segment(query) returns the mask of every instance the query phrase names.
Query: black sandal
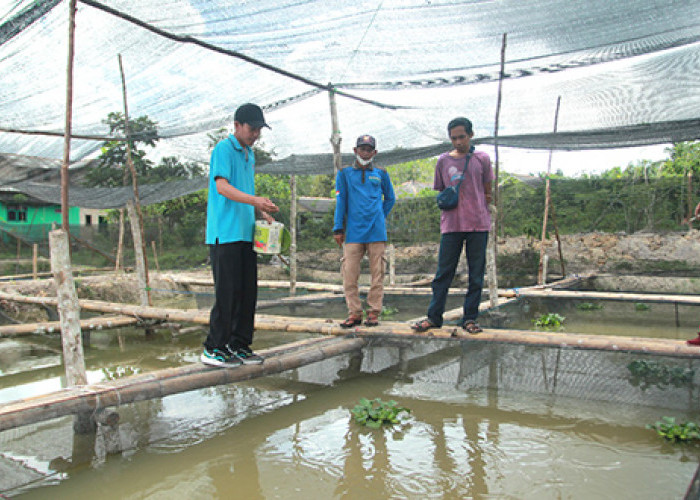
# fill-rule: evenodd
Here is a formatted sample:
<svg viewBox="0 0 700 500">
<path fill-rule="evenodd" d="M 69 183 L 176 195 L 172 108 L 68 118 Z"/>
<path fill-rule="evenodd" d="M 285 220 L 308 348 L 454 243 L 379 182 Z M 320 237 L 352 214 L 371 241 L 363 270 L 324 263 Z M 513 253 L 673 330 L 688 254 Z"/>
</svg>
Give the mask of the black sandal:
<svg viewBox="0 0 700 500">
<path fill-rule="evenodd" d="M 362 319 L 355 316 L 350 316 L 343 322 L 339 324 L 343 328 L 351 328 L 362 323 Z"/>
<path fill-rule="evenodd" d="M 417 332 L 421 333 L 438 326 L 428 319 L 424 319 L 412 325 L 411 326 L 412 329 Z"/>
<path fill-rule="evenodd" d="M 465 330 L 470 334 L 474 334 L 481 333 L 483 330 L 478 324 L 476 321 L 472 320 L 467 320 L 463 323 L 462 328 Z"/>
</svg>

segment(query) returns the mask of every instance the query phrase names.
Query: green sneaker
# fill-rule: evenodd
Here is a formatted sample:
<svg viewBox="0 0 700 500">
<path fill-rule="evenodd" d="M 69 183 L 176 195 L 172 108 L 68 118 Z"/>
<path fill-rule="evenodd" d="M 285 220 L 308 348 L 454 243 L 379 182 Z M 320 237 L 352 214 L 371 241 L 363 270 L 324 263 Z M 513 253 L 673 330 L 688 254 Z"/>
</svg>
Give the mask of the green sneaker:
<svg viewBox="0 0 700 500">
<path fill-rule="evenodd" d="M 246 347 L 242 347 L 232 352 L 232 357 L 239 360 L 243 364 L 261 364 L 264 362 L 264 358 L 253 352 L 250 348 Z"/>
<path fill-rule="evenodd" d="M 205 364 L 212 366 L 223 367 L 232 367 L 242 364 L 241 360 L 222 350 L 216 349 L 209 350 L 205 348 L 200 357 L 200 361 Z"/>
</svg>

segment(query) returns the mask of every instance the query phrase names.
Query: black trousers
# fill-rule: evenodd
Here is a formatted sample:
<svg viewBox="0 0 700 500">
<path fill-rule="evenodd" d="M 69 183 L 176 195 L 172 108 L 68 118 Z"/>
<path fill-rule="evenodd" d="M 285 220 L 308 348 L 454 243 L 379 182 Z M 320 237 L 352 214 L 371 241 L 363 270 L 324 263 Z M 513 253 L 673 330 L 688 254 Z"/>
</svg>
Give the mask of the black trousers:
<svg viewBox="0 0 700 500">
<path fill-rule="evenodd" d="M 253 341 L 254 319 L 257 296 L 257 260 L 251 242 L 236 242 L 232 243 L 210 245 L 210 256 L 215 288 L 215 303 L 210 314 L 210 325 L 209 334 L 203 345 L 209 350 L 216 348 L 223 349 L 227 344 L 234 349 L 249 346 Z"/>
</svg>

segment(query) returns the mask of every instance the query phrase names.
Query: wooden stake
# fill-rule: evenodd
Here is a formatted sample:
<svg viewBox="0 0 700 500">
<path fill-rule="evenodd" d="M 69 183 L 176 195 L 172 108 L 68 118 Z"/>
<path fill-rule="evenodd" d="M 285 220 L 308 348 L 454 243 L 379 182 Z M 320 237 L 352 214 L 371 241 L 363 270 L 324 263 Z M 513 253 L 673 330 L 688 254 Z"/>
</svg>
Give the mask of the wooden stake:
<svg viewBox="0 0 700 500">
<path fill-rule="evenodd" d="M 69 21 L 68 44 L 67 78 L 66 93 L 66 104 L 63 159 L 61 171 L 61 196 L 62 228 L 69 233 L 69 173 L 68 169 L 70 160 L 70 148 L 72 125 L 73 78 L 75 28 L 76 0 L 69 0 Z"/>
<path fill-rule="evenodd" d="M 499 226 L 498 224 L 499 212 L 499 160 L 498 137 L 499 122 L 502 97 L 502 88 L 504 76 L 505 62 L 505 55 L 507 43 L 507 33 L 504 33 L 502 37 L 501 55 L 499 79 L 496 110 L 494 126 L 494 156 L 495 166 L 494 170 L 495 180 L 492 186 L 491 225 L 489 243 L 487 249 L 487 262 L 489 290 L 489 298 L 491 307 L 496 307 L 498 303 L 497 242 Z"/>
<path fill-rule="evenodd" d="M 153 253 L 154 257 L 154 260 L 157 272 L 160 272 L 158 259 L 157 254 L 156 244 L 155 240 L 152 240 L 151 243 Z"/>
<path fill-rule="evenodd" d="M 538 284 L 543 285 L 545 282 L 543 270 L 543 266 L 545 253 L 545 242 L 549 210 L 551 202 L 551 196 L 550 177 L 551 169 L 552 151 L 550 148 L 548 161 L 547 174 L 545 188 L 545 198 L 543 218 L 541 238 L 540 255 L 538 270 Z M 558 96 L 556 106 L 553 130 L 556 134 L 557 130 L 559 112 L 560 108 L 561 96 Z"/>
<path fill-rule="evenodd" d="M 291 191 L 290 198 L 290 231 L 291 235 L 290 254 L 290 296 L 294 296 L 296 293 L 297 269 L 297 195 L 297 183 L 295 174 L 291 174 L 290 179 L 290 187 Z"/>
<path fill-rule="evenodd" d="M 117 272 L 122 266 L 123 249 L 124 231 L 124 210 L 122 207 L 119 211 L 119 223 L 118 244 L 116 257 L 115 262 L 115 272 Z"/>
<path fill-rule="evenodd" d="M 51 265 L 58 293 L 57 302 L 62 333 L 63 359 L 66 372 L 66 378 L 68 386 L 85 385 L 87 381 L 82 343 L 80 323 L 80 308 L 71 269 L 68 246 L 69 244 L 66 230 L 61 229 L 49 232 L 49 240 L 51 252 Z"/>
<path fill-rule="evenodd" d="M 33 247 L 32 271 L 32 279 L 37 281 L 38 277 L 38 244 L 34 244 Z"/>
<path fill-rule="evenodd" d="M 148 272 L 148 264 L 145 246 L 145 241 L 143 227 L 143 217 L 140 204 L 137 179 L 137 174 L 133 162 L 131 151 L 131 146 L 129 124 L 128 104 L 125 79 L 122 62 L 121 53 L 118 57 L 122 85 L 124 109 L 126 144 L 127 164 L 131 172 L 134 197 L 133 202 L 133 207 L 135 211 L 136 217 L 129 215 L 133 234 L 138 233 L 138 237 L 134 237 L 135 254 L 137 261 L 142 258 L 142 262 L 136 264 L 137 270 L 141 265 L 141 273 L 139 277 L 144 279 L 145 303 L 142 305 L 152 305 L 150 290 Z M 140 250 L 136 248 L 138 240 Z M 130 208 L 127 203 L 127 210 Z"/>
<path fill-rule="evenodd" d="M 332 132 L 330 140 L 333 148 L 334 176 L 335 177 L 342 167 L 341 144 L 342 140 L 339 128 L 336 103 L 335 94 L 335 90 L 331 83 L 328 83 L 328 89 L 329 95 L 332 126 Z"/>
<path fill-rule="evenodd" d="M 135 260 L 135 265 L 139 286 L 140 305 L 144 306 L 150 306 L 151 304 L 145 258 L 144 246 L 142 242 L 142 237 L 138 222 L 138 216 L 136 212 L 135 204 L 133 200 L 127 201 L 127 212 L 129 219 L 132 232 L 132 237 L 134 242 Z"/>
</svg>

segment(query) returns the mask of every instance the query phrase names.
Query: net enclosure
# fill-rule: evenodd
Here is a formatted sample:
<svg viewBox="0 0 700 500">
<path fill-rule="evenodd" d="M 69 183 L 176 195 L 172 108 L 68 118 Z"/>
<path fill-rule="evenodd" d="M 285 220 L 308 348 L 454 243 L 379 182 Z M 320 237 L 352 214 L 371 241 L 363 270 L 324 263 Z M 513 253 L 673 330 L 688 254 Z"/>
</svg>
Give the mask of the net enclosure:
<svg viewBox="0 0 700 500">
<path fill-rule="evenodd" d="M 97 153 L 108 130 L 103 121 L 110 112 L 124 111 L 119 55 L 122 59 L 130 116 L 147 116 L 156 122 L 162 139 L 155 153 L 181 156 L 182 160 L 208 162 L 210 134 L 223 127 L 232 128 L 234 110 L 242 103 L 254 102 L 264 106 L 271 129 L 264 132 L 261 144 L 276 155 L 278 172 L 323 173 L 332 170 L 330 137 L 333 132 L 341 134 L 343 153 L 350 153 L 356 136 L 366 133 L 374 135 L 387 163 L 433 155 L 445 148 L 447 121 L 462 114 L 473 121 L 477 140 L 493 143 L 502 53 L 504 60 L 498 144 L 523 148 L 586 149 L 614 148 L 698 139 L 700 133 L 700 3 L 695 0 L 630 0 L 622 3 L 605 0 L 371 0 L 348 2 L 337 0 L 260 0 L 256 2 L 212 0 L 78 0 L 76 13 L 71 162 L 85 161 Z M 55 164 L 62 158 L 65 121 L 69 14 L 69 0 L 0 0 L 0 153 L 16 161 Z M 330 94 L 337 104 L 338 130 L 331 130 Z M 551 134 L 557 98 L 561 97 L 557 134 Z"/>
</svg>

